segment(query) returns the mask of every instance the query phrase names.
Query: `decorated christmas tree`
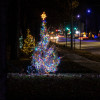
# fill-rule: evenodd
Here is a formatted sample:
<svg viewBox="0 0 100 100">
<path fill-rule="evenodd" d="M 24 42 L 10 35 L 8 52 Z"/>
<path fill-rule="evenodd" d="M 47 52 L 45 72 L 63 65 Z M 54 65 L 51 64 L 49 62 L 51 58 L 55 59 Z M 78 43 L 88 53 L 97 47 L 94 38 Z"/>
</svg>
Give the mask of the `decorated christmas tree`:
<svg viewBox="0 0 100 100">
<path fill-rule="evenodd" d="M 47 16 L 46 15 L 44 11 L 43 14 L 41 16 L 42 20 L 43 18 L 42 22 L 42 26 L 40 32 L 40 34 L 41 40 L 35 48 L 34 53 L 33 51 L 32 62 L 32 66 L 34 66 L 38 73 L 43 73 L 41 74 L 49 73 L 53 73 L 57 71 L 57 67 L 60 62 L 60 57 L 58 57 L 54 47 L 53 44 L 50 48 L 49 41 L 49 37 L 46 36 L 47 32 L 46 24 L 46 20 L 45 20 Z"/>
<path fill-rule="evenodd" d="M 35 38 L 32 38 L 34 37 L 30 34 L 30 30 L 28 28 L 27 30 L 27 36 L 25 40 L 24 41 L 23 47 L 22 50 L 24 53 L 28 55 L 31 54 L 35 47 Z"/>
</svg>

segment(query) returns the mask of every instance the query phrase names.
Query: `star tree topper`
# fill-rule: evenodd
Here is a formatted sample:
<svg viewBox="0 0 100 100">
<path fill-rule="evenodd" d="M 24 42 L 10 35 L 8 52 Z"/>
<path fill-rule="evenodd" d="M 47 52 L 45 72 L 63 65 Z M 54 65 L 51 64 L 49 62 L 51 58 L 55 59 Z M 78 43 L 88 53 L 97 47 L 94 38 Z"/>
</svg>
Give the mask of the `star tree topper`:
<svg viewBox="0 0 100 100">
<path fill-rule="evenodd" d="M 42 13 L 41 17 L 43 20 L 47 17 L 44 11 L 43 14 Z"/>
<path fill-rule="evenodd" d="M 27 33 L 29 34 L 30 33 L 30 29 L 27 29 Z"/>
</svg>

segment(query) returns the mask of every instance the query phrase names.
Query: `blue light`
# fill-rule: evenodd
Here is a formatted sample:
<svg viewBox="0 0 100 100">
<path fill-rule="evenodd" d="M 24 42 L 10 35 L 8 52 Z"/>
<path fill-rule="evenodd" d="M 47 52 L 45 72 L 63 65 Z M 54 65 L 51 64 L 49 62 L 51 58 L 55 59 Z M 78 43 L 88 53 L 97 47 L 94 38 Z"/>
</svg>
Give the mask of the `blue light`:
<svg viewBox="0 0 100 100">
<path fill-rule="evenodd" d="M 87 13 L 91 13 L 91 10 L 89 9 L 87 9 Z"/>
<path fill-rule="evenodd" d="M 95 34 L 94 39 L 97 39 L 99 37 L 96 35 Z"/>
<path fill-rule="evenodd" d="M 80 15 L 78 13 L 77 18 L 80 18 Z"/>
</svg>

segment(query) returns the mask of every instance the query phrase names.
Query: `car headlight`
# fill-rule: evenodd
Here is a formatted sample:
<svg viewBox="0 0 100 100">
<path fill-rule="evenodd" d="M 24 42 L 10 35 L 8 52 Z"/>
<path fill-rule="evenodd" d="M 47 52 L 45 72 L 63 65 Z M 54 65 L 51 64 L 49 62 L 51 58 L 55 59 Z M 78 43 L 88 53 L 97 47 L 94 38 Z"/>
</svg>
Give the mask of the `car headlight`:
<svg viewBox="0 0 100 100">
<path fill-rule="evenodd" d="M 53 39 L 53 37 L 50 37 L 50 39 Z"/>
</svg>

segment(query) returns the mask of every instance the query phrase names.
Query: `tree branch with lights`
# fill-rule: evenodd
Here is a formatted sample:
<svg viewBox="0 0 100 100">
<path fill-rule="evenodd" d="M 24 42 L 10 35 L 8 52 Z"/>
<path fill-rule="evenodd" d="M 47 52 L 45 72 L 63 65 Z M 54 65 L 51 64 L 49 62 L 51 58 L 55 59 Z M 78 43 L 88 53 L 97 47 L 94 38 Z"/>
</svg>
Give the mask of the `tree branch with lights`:
<svg viewBox="0 0 100 100">
<path fill-rule="evenodd" d="M 27 36 L 25 40 L 24 41 L 23 47 L 22 50 L 25 54 L 30 55 L 33 51 L 35 47 L 35 38 L 32 38 L 34 37 L 30 34 L 30 30 L 28 28 L 27 30 Z"/>
</svg>

